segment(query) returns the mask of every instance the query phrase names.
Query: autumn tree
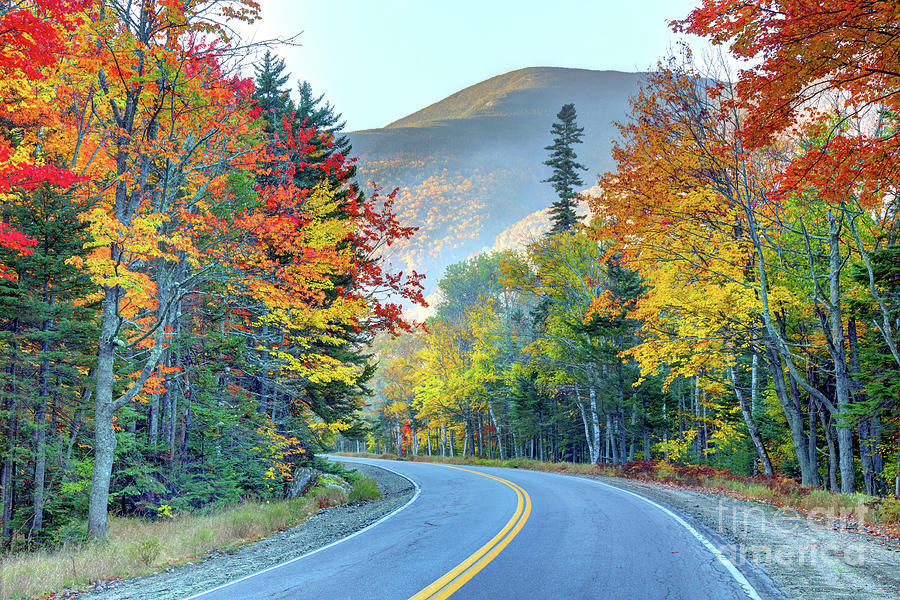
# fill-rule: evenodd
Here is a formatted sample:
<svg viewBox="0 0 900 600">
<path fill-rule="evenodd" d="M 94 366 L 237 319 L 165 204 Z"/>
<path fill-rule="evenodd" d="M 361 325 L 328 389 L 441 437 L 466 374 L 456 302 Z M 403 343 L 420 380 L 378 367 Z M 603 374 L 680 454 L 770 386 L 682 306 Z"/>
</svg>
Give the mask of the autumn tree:
<svg viewBox="0 0 900 600">
<path fill-rule="evenodd" d="M 6 542 L 24 532 L 32 542 L 87 510 L 90 536 L 104 537 L 109 499 L 117 498 L 123 511 L 152 517 L 163 504 L 181 508 L 282 493 L 296 463 L 307 459 L 320 426 L 351 432 L 374 369 L 366 348 L 375 332 L 413 329 L 395 297 L 424 304 L 420 274 L 393 273 L 381 259 L 385 248 L 414 234 L 394 212 L 394 194 L 359 194 L 339 115 L 304 85 L 295 111 L 279 61 L 269 53 L 259 89 L 224 66 L 235 64 L 227 21 L 256 18 L 257 5 L 251 1 L 121 4 L 32 0 L 0 6 L 0 196 L 3 222 L 0 226 L 0 336 L 3 340 L 0 457 L 2 527 Z"/>
<path fill-rule="evenodd" d="M 896 219 L 897 172 L 892 167 L 900 150 L 895 134 L 900 103 L 900 70 L 896 68 L 897 42 L 897 9 L 894 3 L 883 0 L 844 3 L 831 8 L 792 0 L 747 4 L 718 0 L 706 0 L 685 19 L 674 23 L 676 29 L 708 37 L 715 44 L 727 45 L 731 54 L 744 61 L 760 60 L 757 67 L 741 71 L 736 86 L 741 108 L 747 113 L 742 133 L 750 148 L 761 147 L 783 137 L 797 127 L 802 137 L 817 141 L 792 158 L 779 177 L 780 194 L 812 188 L 834 210 L 842 213 L 866 264 L 866 251 L 862 248 L 866 225 L 854 222 L 867 211 L 876 211 L 885 226 Z M 881 311 L 875 323 L 899 365 L 900 360 L 889 315 L 890 310 L 874 285 L 869 288 Z M 889 240 L 876 237 L 875 252 Z"/>
<path fill-rule="evenodd" d="M 764 155 L 746 156 L 738 151 L 735 136 L 737 129 L 726 85 L 704 84 L 699 74 L 676 66 L 659 70 L 634 101 L 632 119 L 622 126 L 624 143 L 613 146 L 619 170 L 604 177 L 604 195 L 593 202 L 592 210 L 607 216 L 603 230 L 605 239 L 616 240 L 626 260 L 646 276 L 652 286 L 642 315 L 649 324 L 658 318 L 675 319 L 678 334 L 671 340 L 665 326 L 659 326 L 665 345 L 646 344 L 638 349 L 641 363 L 653 365 L 652 352 L 663 350 L 671 364 L 684 364 L 683 376 L 697 375 L 695 363 L 706 349 L 717 359 L 707 366 L 722 372 L 734 357 L 726 340 L 738 336 L 757 341 L 756 351 L 768 357 L 780 403 L 787 415 L 795 451 L 806 483 L 813 481 L 802 415 L 782 375 L 793 354 L 772 312 L 796 304 L 789 292 L 772 281 L 772 271 L 757 268 L 768 261 L 773 248 L 761 242 L 776 239 L 771 235 L 755 238 L 748 233 L 760 224 L 775 225 L 770 212 L 774 207 L 760 199 L 770 177 Z M 789 376 L 795 384 L 802 378 L 795 368 Z M 716 316 L 709 314 L 692 321 L 694 314 L 700 315 L 711 310 Z M 745 307 L 753 312 L 740 316 Z M 728 324 L 732 333 L 720 327 Z"/>
<path fill-rule="evenodd" d="M 56 164 L 40 151 L 42 131 L 53 125 L 59 107 L 42 102 L 31 102 L 31 95 L 46 93 L 52 84 L 46 81 L 45 70 L 54 65 L 66 47 L 66 36 L 61 32 L 78 21 L 78 11 L 89 3 L 85 0 L 66 2 L 58 0 L 36 0 L 4 4 L 0 10 L 0 130 L 3 134 L 0 138 L 0 196 L 10 192 L 30 190 L 43 183 L 65 187 L 72 184 L 75 178 L 69 170 Z M 0 247 L 26 254 L 31 254 L 35 240 L 10 227 L 4 210 L 0 231 Z M 0 277 L 10 278 L 11 274 L 0 269 Z"/>
<path fill-rule="evenodd" d="M 882 337 L 896 364 L 900 365 L 891 302 L 878 287 L 872 257 L 893 242 L 896 218 L 896 172 L 890 165 L 896 162 L 897 144 L 898 72 L 896 68 L 896 6 L 890 2 L 874 0 L 823 7 L 801 2 L 776 1 L 750 5 L 708 0 L 675 27 L 710 38 L 715 43 L 728 46 L 734 57 L 759 64 L 740 73 L 737 85 L 741 108 L 747 116 L 741 132 L 749 148 L 759 148 L 796 134 L 809 142 L 782 167 L 774 196 L 815 195 L 828 213 L 827 236 L 832 247 L 827 265 L 830 290 L 819 293 L 835 364 L 841 401 L 847 403 L 852 393 L 847 391 L 855 367 L 847 363 L 851 336 L 842 323 L 841 270 L 837 257 L 843 237 L 868 273 L 868 290 L 878 311 L 869 322 Z M 838 430 L 842 446 L 847 447 L 848 427 Z M 850 458 L 842 454 L 842 472 L 850 471 Z M 842 489 L 849 490 L 852 482 L 842 480 Z"/>
<path fill-rule="evenodd" d="M 97 48 L 89 64 L 74 57 L 67 83 L 76 109 L 71 114 L 73 165 L 92 178 L 84 193 L 101 195 L 98 207 L 89 213 L 90 229 L 95 241 L 95 252 L 82 263 L 103 289 L 101 327 L 96 370 L 94 463 L 88 529 L 93 537 L 105 537 L 109 484 L 116 444 L 114 414 L 138 395 L 158 364 L 176 303 L 196 277 L 187 267 L 201 267 L 197 249 L 189 232 L 191 215 L 211 209 L 207 190 L 231 168 L 246 164 L 246 107 L 252 87 L 222 71 L 214 52 L 205 51 L 197 35 L 214 44 L 226 34 L 206 3 L 152 4 L 139 6 L 97 5 L 79 33 L 85 46 Z M 125 351 L 140 355 L 135 376 L 121 392 L 116 380 L 115 359 Z M 215 11 L 252 19 L 256 12 L 253 4 L 237 2 L 218 4 Z M 88 105 L 94 107 L 90 117 L 82 118 Z"/>
</svg>

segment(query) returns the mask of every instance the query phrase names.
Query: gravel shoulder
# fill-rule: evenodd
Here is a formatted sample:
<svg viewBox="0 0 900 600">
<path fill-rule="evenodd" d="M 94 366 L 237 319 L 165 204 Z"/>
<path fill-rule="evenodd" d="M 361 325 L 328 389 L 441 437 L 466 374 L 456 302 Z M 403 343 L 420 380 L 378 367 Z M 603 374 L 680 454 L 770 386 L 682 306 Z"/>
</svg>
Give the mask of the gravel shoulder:
<svg viewBox="0 0 900 600">
<path fill-rule="evenodd" d="M 811 517 L 788 508 L 779 508 L 760 503 L 738 500 L 723 494 L 650 482 L 595 476 L 585 476 L 605 483 L 641 494 L 687 517 L 743 571 L 754 571 L 745 563 L 749 561 L 765 570 L 788 597 L 797 600 L 900 600 L 900 540 L 873 535 L 857 530 L 855 525 L 823 515 Z"/>
<path fill-rule="evenodd" d="M 352 534 L 407 503 L 416 490 L 409 480 L 396 474 L 374 466 L 355 463 L 348 466 L 376 480 L 383 497 L 378 500 L 351 503 L 322 510 L 300 525 L 229 552 L 217 552 L 196 563 L 190 563 L 151 575 L 103 584 L 102 588 L 87 592 L 73 592 L 55 596 L 61 599 L 96 600 L 180 600 L 191 595 L 283 562 Z"/>
</svg>

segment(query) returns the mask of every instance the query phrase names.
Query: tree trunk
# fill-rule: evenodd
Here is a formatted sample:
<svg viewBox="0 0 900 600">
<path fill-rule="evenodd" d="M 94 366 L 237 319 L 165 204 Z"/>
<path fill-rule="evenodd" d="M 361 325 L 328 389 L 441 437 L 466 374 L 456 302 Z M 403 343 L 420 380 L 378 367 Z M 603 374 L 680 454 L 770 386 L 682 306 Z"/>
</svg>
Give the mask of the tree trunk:
<svg viewBox="0 0 900 600">
<path fill-rule="evenodd" d="M 804 429 L 804 417 L 795 405 L 787 390 L 784 377 L 784 366 L 778 352 L 770 340 L 766 340 L 767 357 L 776 395 L 781 405 L 789 427 L 793 447 L 801 472 L 801 484 L 810 485 L 813 480 L 808 451 L 808 443 Z"/>
<path fill-rule="evenodd" d="M 853 494 L 856 488 L 855 477 L 855 468 L 853 452 L 853 440 L 852 429 L 842 424 L 837 429 L 837 435 L 839 459 L 839 465 L 841 477 L 841 483 L 840 492 L 847 494 Z"/>
<path fill-rule="evenodd" d="M 178 403 L 177 394 L 170 391 L 163 396 L 167 399 L 165 409 L 169 420 L 166 432 L 167 436 L 167 458 L 169 462 L 174 464 L 176 453 L 176 436 L 178 416 L 177 418 Z"/>
<path fill-rule="evenodd" d="M 662 407 L 663 425 L 663 438 L 664 460 L 667 461 L 669 460 L 668 440 L 668 432 L 667 409 L 666 397 L 664 394 Z"/>
<path fill-rule="evenodd" d="M 2 535 L 7 538 L 11 536 L 11 523 L 15 500 L 14 490 L 16 466 L 15 457 L 16 449 L 17 427 L 16 403 L 14 397 L 6 402 L 6 407 L 9 412 L 9 419 L 6 433 L 9 446 L 0 471 L 0 486 L 2 486 Z M 14 367 L 11 371 L 14 375 Z"/>
<path fill-rule="evenodd" d="M 859 430 L 860 453 L 863 465 L 866 484 L 867 494 L 874 496 L 883 496 L 885 492 L 885 486 L 883 468 L 882 443 L 882 435 L 880 417 L 874 416 L 860 423 Z"/>
<path fill-rule="evenodd" d="M 182 420 L 183 424 L 183 434 L 180 438 L 181 444 L 181 459 L 183 464 L 187 456 L 187 451 L 191 429 L 192 414 L 192 410 L 194 395 L 194 390 L 192 386 L 189 385 L 186 404 L 184 411 Z"/>
<path fill-rule="evenodd" d="M 643 461 L 651 460 L 650 439 L 648 424 L 646 416 L 646 407 L 642 419 L 642 431 L 643 453 Z"/>
<path fill-rule="evenodd" d="M 851 393 L 854 387 L 849 372 L 845 348 L 843 325 L 840 278 L 843 261 L 840 250 L 840 231 L 834 215 L 829 214 L 829 244 L 830 248 L 829 265 L 829 312 L 831 343 L 829 347 L 834 362 L 835 374 L 835 407 L 837 408 L 838 444 L 841 478 L 841 493 L 852 494 L 855 490 L 855 470 L 852 433 L 849 422 L 844 419 L 844 413 L 852 400 Z"/>
<path fill-rule="evenodd" d="M 834 441 L 834 428 L 831 426 L 830 417 L 827 421 L 825 415 L 827 411 L 823 410 L 819 413 L 821 419 L 828 449 L 828 454 L 829 458 L 828 465 L 829 487 L 830 491 L 839 491 L 837 475 L 837 470 L 838 456 Z"/>
<path fill-rule="evenodd" d="M 868 446 L 869 446 L 868 421 L 864 420 L 859 423 L 857 428 L 858 434 L 858 443 L 861 468 L 862 468 L 864 488 L 867 495 L 874 495 L 873 490 L 873 472 L 871 456 Z"/>
<path fill-rule="evenodd" d="M 894 497 L 900 499 L 900 435 L 898 435 L 897 445 L 898 449 L 896 458 L 897 466 L 895 479 L 894 486 Z"/>
<path fill-rule="evenodd" d="M 514 449 L 515 457 L 518 459 L 522 457 L 522 450 L 519 444 L 515 431 L 511 426 L 510 431 L 512 439 L 512 444 Z"/>
<path fill-rule="evenodd" d="M 541 462 L 545 462 L 545 457 L 544 440 L 543 429 L 542 425 L 539 425 L 537 440 L 538 448 L 538 460 Z"/>
<path fill-rule="evenodd" d="M 491 401 L 489 399 L 488 404 L 489 412 L 491 420 L 495 429 L 500 459 L 502 461 L 506 460 L 506 455 L 503 444 L 503 436 L 501 427 L 496 418 Z"/>
<path fill-rule="evenodd" d="M 122 344 L 116 337 L 118 326 L 119 288 L 104 286 L 97 364 L 95 368 L 95 409 L 94 464 L 92 472 L 88 512 L 88 535 L 93 538 L 107 538 L 107 510 L 110 481 L 116 445 L 116 438 L 113 426 L 113 418 L 116 411 L 133 400 L 157 365 L 162 351 L 166 322 L 161 323 L 155 332 L 152 348 L 144 360 L 139 376 L 121 397 L 114 399 L 114 363 L 117 345 Z M 111 245 L 111 258 L 116 261 L 119 255 L 118 250 Z M 160 302 L 170 299 L 159 298 Z"/>
<path fill-rule="evenodd" d="M 107 509 L 112 468 L 117 440 L 113 426 L 113 411 L 109 405 L 104 406 L 98 404 L 95 408 L 94 463 L 89 499 L 88 519 L 88 532 L 91 537 L 103 539 L 107 536 Z M 104 392 L 98 384 L 98 395 Z"/>
<path fill-rule="evenodd" d="M 605 421 L 606 425 L 605 430 L 605 446 L 606 456 L 605 461 L 614 464 L 618 462 L 617 457 L 617 449 L 618 447 L 614 421 L 611 413 L 605 413 Z"/>
<path fill-rule="evenodd" d="M 880 428 L 880 419 L 876 414 L 866 419 L 861 420 L 858 425 L 858 435 L 859 451 L 863 473 L 863 479 L 867 494 L 873 496 L 880 496 L 884 494 L 883 475 L 883 462 L 880 456 L 881 433 Z M 851 315 L 848 321 L 848 338 L 850 361 L 849 359 L 850 373 L 855 384 L 861 371 L 861 366 L 858 348 L 858 338 L 856 320 L 855 316 Z M 864 390 L 857 384 L 852 391 L 858 402 L 864 400 Z"/>
<path fill-rule="evenodd" d="M 694 385 L 691 399 L 691 403 L 693 419 L 693 424 L 696 428 L 697 434 L 694 438 L 694 451 L 698 459 L 702 462 L 701 444 L 702 438 L 702 428 L 699 423 L 699 398 L 700 394 L 699 379 L 696 375 L 693 379 Z"/>
<path fill-rule="evenodd" d="M 112 421 L 113 417 L 114 363 L 118 322 L 117 316 L 119 299 L 119 288 L 106 286 L 103 304 L 97 366 L 95 372 L 95 410 L 94 461 L 89 499 L 88 518 L 88 534 L 94 538 L 107 538 L 107 510 L 110 481 L 116 444 L 117 442 Z"/>
<path fill-rule="evenodd" d="M 576 386 L 576 396 L 579 396 L 577 404 L 581 414 L 585 431 L 585 436 L 588 448 L 589 460 L 591 464 L 599 464 L 600 460 L 600 433 L 599 416 L 597 411 L 596 390 L 594 386 L 590 384 L 589 389 L 589 398 L 590 396 L 589 410 L 585 411 L 583 404 L 580 401 L 580 395 Z"/>
<path fill-rule="evenodd" d="M 43 517 L 46 470 L 46 418 L 47 408 L 50 401 L 50 363 L 48 358 L 51 346 L 46 334 L 53 326 L 53 320 L 48 318 L 43 320 L 41 327 L 43 334 L 41 345 L 42 358 L 39 373 L 39 396 L 34 406 L 34 419 L 35 429 L 34 433 L 35 463 L 33 483 L 34 487 L 32 500 L 33 506 L 33 516 L 30 536 L 39 533 L 43 526 Z M 55 300 L 45 283 L 44 290 L 44 300 L 51 309 Z"/>
<path fill-rule="evenodd" d="M 8 448 L 7 453 L 0 468 L 0 487 L 2 487 L 2 525 L 1 529 L 3 537 L 11 537 L 11 524 L 15 503 L 15 484 L 17 465 L 15 460 L 18 434 L 17 397 L 18 391 L 16 383 L 18 358 L 17 351 L 17 343 L 14 339 L 10 346 L 10 359 L 8 395 L 3 404 L 8 416 L 6 431 Z M 15 335 L 18 330 L 18 320 L 14 319 L 11 325 L 11 332 Z"/>
<path fill-rule="evenodd" d="M 884 472 L 883 437 L 883 431 L 881 418 L 877 416 L 873 416 L 870 420 L 869 425 L 869 448 L 872 456 L 873 468 L 873 491 L 875 496 L 883 496 L 887 494 L 887 487 Z"/>
<path fill-rule="evenodd" d="M 755 417 L 758 403 L 759 389 L 759 355 L 755 348 L 754 348 L 752 356 L 751 379 L 751 414 Z"/>
<path fill-rule="evenodd" d="M 636 443 L 635 427 L 636 423 L 636 404 L 633 400 L 632 404 L 631 421 L 631 429 L 629 433 L 629 442 L 628 461 L 630 462 L 634 460 L 635 449 Z"/>
<path fill-rule="evenodd" d="M 484 457 L 484 431 L 482 419 L 480 414 L 476 418 L 476 423 L 473 423 L 473 427 L 477 422 L 477 430 L 473 431 L 473 437 L 477 431 L 477 457 Z M 475 448 L 474 443 L 475 440 L 473 438 L 473 449 Z"/>
<path fill-rule="evenodd" d="M 152 394 L 151 399 L 148 420 L 148 442 L 151 447 L 155 446 L 157 444 L 159 436 L 159 413 L 161 394 Z"/>
<path fill-rule="evenodd" d="M 34 418 L 35 428 L 34 437 L 35 457 L 33 503 L 33 516 L 31 530 L 32 534 L 38 534 L 42 529 L 43 523 L 44 496 L 46 461 L 46 411 L 48 403 L 49 389 L 48 380 L 49 360 L 44 358 L 41 363 L 40 384 L 40 392 L 39 397 L 34 406 Z M 50 348 L 42 348 L 45 357 Z M 41 345 L 49 344 L 46 340 Z"/>
<path fill-rule="evenodd" d="M 469 423 L 467 418 L 464 422 L 464 441 L 461 455 L 464 459 L 467 455 L 469 440 Z"/>
<path fill-rule="evenodd" d="M 770 459 L 749 406 L 744 396 L 743 392 L 738 385 L 737 378 L 734 368 L 729 366 L 728 370 L 736 396 L 738 400 L 751 440 L 765 475 L 772 476 L 774 472 Z"/>
<path fill-rule="evenodd" d="M 817 422 L 817 414 L 814 397 L 810 394 L 808 404 L 808 449 L 810 462 L 811 478 L 811 485 L 816 486 L 820 485 L 818 469 Z"/>
</svg>

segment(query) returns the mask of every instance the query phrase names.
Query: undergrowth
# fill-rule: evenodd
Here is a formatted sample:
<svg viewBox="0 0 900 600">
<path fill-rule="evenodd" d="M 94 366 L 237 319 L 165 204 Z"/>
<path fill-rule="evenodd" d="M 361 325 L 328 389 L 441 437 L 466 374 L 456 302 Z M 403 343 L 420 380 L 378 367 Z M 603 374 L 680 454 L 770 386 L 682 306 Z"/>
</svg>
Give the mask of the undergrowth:
<svg viewBox="0 0 900 600">
<path fill-rule="evenodd" d="M 53 550 L 0 555 L 0 599 L 44 597 L 49 593 L 65 589 L 86 589 L 91 582 L 144 575 L 176 565 L 192 562 L 216 551 L 226 551 L 302 523 L 320 509 L 346 503 L 355 495 L 359 500 L 373 497 L 369 488 L 371 479 L 360 477 L 356 478 L 349 494 L 336 487 L 315 487 L 303 497 L 288 500 L 247 502 L 212 511 L 178 514 L 154 521 L 137 518 L 110 517 L 108 542 L 69 543 Z M 86 532 L 86 523 L 81 523 L 80 527 Z"/>
</svg>

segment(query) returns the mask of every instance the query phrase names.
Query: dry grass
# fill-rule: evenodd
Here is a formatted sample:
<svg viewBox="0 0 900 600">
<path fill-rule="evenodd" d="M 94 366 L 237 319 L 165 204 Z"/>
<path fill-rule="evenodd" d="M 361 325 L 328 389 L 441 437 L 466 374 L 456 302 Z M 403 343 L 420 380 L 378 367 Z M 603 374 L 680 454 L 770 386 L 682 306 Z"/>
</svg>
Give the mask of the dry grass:
<svg viewBox="0 0 900 600">
<path fill-rule="evenodd" d="M 339 489 L 317 488 L 306 497 L 284 501 L 243 503 L 206 515 L 188 514 L 154 522 L 130 518 L 111 517 L 108 542 L 65 547 L 56 550 L 0 556 L 0 599 L 42 596 L 65 588 L 84 589 L 93 581 L 132 577 L 157 571 L 175 565 L 193 561 L 217 550 L 231 549 L 301 523 L 322 508 L 348 502 L 347 495 Z"/>
<path fill-rule="evenodd" d="M 607 466 L 599 466 L 582 463 L 560 462 L 541 462 L 536 460 L 525 458 L 503 460 L 469 457 L 407 456 L 400 458 L 392 454 L 344 453 L 334 453 L 338 455 L 353 456 L 385 459 L 390 460 L 401 460 L 412 462 L 440 463 L 458 465 L 486 466 L 512 468 L 518 468 L 551 472 L 582 474 L 606 474 Z"/>
<path fill-rule="evenodd" d="M 801 486 L 794 480 L 783 477 L 745 477 L 706 465 L 684 465 L 658 461 L 637 461 L 621 465 L 597 465 L 561 462 L 544 462 L 528 459 L 513 459 L 502 461 L 495 459 L 448 457 L 409 456 L 398 459 L 407 461 L 518 468 L 550 472 L 609 476 L 687 486 L 727 494 L 738 499 L 760 501 L 828 518 L 848 519 L 867 525 L 883 526 L 882 533 L 900 536 L 900 499 L 877 498 L 861 494 L 850 495 L 830 492 L 820 489 Z M 344 453 L 349 456 L 361 456 L 398 460 L 394 454 L 358 454 Z"/>
</svg>

